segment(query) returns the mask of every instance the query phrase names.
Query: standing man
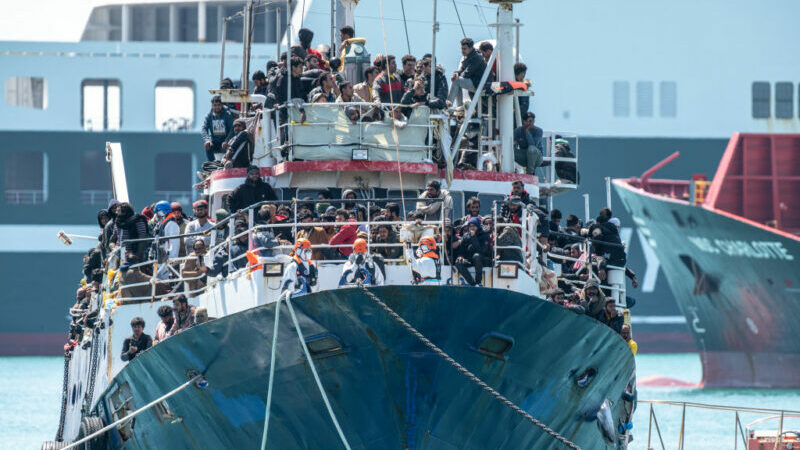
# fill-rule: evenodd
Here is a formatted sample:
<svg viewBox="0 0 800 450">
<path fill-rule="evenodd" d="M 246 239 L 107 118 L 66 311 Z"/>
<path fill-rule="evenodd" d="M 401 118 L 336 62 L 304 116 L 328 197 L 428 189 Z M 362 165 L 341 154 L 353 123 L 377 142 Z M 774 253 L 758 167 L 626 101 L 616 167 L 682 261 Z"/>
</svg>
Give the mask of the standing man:
<svg viewBox="0 0 800 450">
<path fill-rule="evenodd" d="M 474 41 L 470 38 L 463 38 L 461 42 L 462 59 L 459 68 L 451 77 L 452 85 L 447 99 L 451 102 L 455 102 L 459 105 L 463 104 L 462 93 L 462 89 L 466 89 L 471 93 L 475 91 L 486 68 L 486 63 L 483 58 L 474 48 Z"/>
<path fill-rule="evenodd" d="M 222 144 L 233 136 L 233 126 L 234 118 L 232 114 L 224 107 L 220 95 L 215 95 L 211 101 L 211 110 L 205 117 L 201 132 L 208 161 L 215 161 L 217 154 L 224 154 Z"/>
<path fill-rule="evenodd" d="M 408 91 L 412 89 L 411 82 L 415 77 L 416 66 L 417 60 L 413 55 L 408 54 L 403 56 L 401 60 L 402 65 L 402 69 L 399 74 L 399 78 L 402 84 L 403 91 Z"/>
<path fill-rule="evenodd" d="M 514 64 L 514 71 L 515 81 L 520 82 L 524 82 L 527 70 L 527 66 L 523 62 L 518 62 Z M 520 117 L 526 117 L 529 107 L 529 103 L 530 97 L 526 96 L 517 96 L 520 112 Z M 530 87 L 530 82 L 527 81 L 528 87 Z"/>
<path fill-rule="evenodd" d="M 131 320 L 132 336 L 125 339 L 123 343 L 121 358 L 124 361 L 131 361 L 141 353 L 153 346 L 153 341 L 151 337 L 143 332 L 145 325 L 145 321 L 140 317 L 136 317 Z"/>
<path fill-rule="evenodd" d="M 428 202 L 422 201 L 418 202 L 415 211 L 418 216 L 421 215 L 423 220 L 428 221 L 435 221 L 441 219 L 442 210 L 444 210 L 444 218 L 452 220 L 453 203 L 448 191 L 441 189 L 441 183 L 437 180 L 431 180 L 427 185 L 426 190 L 420 197 L 420 199 L 442 199 L 441 201 L 433 202 Z"/>
<path fill-rule="evenodd" d="M 173 325 L 170 330 L 170 336 L 173 336 L 191 327 L 195 324 L 194 313 L 195 315 L 195 307 L 188 304 L 188 299 L 182 295 L 173 299 L 173 309 L 175 317 Z"/>
<path fill-rule="evenodd" d="M 377 67 L 371 66 L 364 69 L 364 77 L 365 81 L 359 83 L 354 86 L 354 92 L 366 102 L 374 102 L 372 87 L 380 71 Z"/>
<path fill-rule="evenodd" d="M 213 226 L 208 217 L 208 202 L 205 200 L 199 200 L 193 203 L 193 212 L 195 219 L 189 222 L 186 227 L 185 232 L 187 234 L 202 232 L 211 229 Z M 196 240 L 203 240 L 208 248 L 210 245 L 210 235 L 202 235 L 202 236 L 185 237 L 185 246 L 186 254 L 192 253 L 193 245 Z"/>
<path fill-rule="evenodd" d="M 247 173 L 247 177 L 244 183 L 235 188 L 228 199 L 228 211 L 234 213 L 251 205 L 266 200 L 277 200 L 277 196 L 272 188 L 268 183 L 263 181 L 260 175 L 260 169 L 256 166 L 249 166 Z"/>
<path fill-rule="evenodd" d="M 263 71 L 257 70 L 252 74 L 253 88 L 254 88 L 253 93 L 259 95 L 267 95 L 268 84 L 266 76 Z"/>
<path fill-rule="evenodd" d="M 396 73 L 396 64 L 394 55 L 388 55 L 382 58 L 381 66 L 383 71 L 379 77 L 375 81 L 373 85 L 373 89 L 379 98 L 381 103 L 399 103 L 403 94 L 403 85 Z"/>
</svg>

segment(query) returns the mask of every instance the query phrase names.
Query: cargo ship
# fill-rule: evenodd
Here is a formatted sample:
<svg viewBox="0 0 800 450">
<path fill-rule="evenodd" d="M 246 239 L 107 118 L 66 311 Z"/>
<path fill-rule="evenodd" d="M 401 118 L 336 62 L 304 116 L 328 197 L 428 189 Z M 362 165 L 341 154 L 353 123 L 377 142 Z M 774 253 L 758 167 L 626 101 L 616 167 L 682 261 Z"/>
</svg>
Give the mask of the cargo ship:
<svg viewBox="0 0 800 450">
<path fill-rule="evenodd" d="M 712 181 L 707 181 L 705 175 L 693 174 L 691 180 L 653 179 L 652 174 L 679 156 L 675 153 L 637 178 L 613 180 L 617 193 L 658 257 L 677 302 L 688 323 L 702 361 L 704 385 L 708 387 L 749 387 L 800 388 L 800 346 L 795 338 L 800 329 L 795 319 L 800 311 L 800 155 L 800 134 L 772 134 L 736 133 L 730 139 Z"/>
</svg>

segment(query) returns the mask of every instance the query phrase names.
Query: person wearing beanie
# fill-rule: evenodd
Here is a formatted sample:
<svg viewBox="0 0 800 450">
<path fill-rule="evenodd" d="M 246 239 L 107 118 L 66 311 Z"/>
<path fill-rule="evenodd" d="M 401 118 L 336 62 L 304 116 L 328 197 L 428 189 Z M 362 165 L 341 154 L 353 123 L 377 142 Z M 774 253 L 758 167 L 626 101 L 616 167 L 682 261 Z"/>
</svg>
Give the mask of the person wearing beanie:
<svg viewBox="0 0 800 450">
<path fill-rule="evenodd" d="M 245 119 L 239 118 L 234 121 L 233 126 L 233 137 L 222 145 L 226 152 L 222 159 L 222 163 L 225 168 L 246 168 L 251 164 L 254 149 L 251 140 L 251 135 L 247 128 L 247 123 Z"/>
<path fill-rule="evenodd" d="M 232 212 L 237 212 L 259 202 L 270 200 L 271 201 L 277 200 L 277 196 L 271 186 L 267 183 L 263 181 L 260 175 L 260 169 L 256 166 L 250 165 L 247 171 L 247 177 L 244 183 L 235 188 L 228 199 L 228 210 Z"/>
</svg>

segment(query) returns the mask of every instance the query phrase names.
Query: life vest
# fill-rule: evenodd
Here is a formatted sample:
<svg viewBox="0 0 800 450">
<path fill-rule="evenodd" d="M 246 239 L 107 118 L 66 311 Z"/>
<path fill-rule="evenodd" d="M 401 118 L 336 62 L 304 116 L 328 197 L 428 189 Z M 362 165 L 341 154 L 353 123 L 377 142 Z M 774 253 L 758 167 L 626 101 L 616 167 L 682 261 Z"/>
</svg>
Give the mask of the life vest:
<svg viewBox="0 0 800 450">
<path fill-rule="evenodd" d="M 306 267 L 298 256 L 295 254 L 293 258 L 296 264 L 296 272 L 295 293 L 301 294 L 310 292 L 311 288 L 317 284 L 317 280 L 318 274 L 317 269 L 313 264 L 309 262 L 308 269 Z"/>
</svg>

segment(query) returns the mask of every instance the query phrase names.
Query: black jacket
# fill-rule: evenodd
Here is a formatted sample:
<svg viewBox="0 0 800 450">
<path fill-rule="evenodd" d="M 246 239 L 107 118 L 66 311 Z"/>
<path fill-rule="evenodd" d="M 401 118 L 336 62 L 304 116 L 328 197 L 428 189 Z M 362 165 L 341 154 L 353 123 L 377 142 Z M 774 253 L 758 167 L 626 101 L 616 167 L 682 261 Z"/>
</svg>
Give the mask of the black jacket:
<svg viewBox="0 0 800 450">
<path fill-rule="evenodd" d="M 121 358 L 124 361 L 130 361 L 146 350 L 152 347 L 152 338 L 144 332 L 137 341 L 132 336 L 125 339 L 123 343 Z M 129 350 L 132 345 L 137 347 L 137 351 L 132 353 Z"/>
<path fill-rule="evenodd" d="M 287 92 L 288 74 L 284 69 L 276 78 L 274 82 L 270 82 L 268 96 L 266 104 L 270 107 L 276 103 L 281 104 L 285 103 L 287 100 Z M 300 77 L 293 77 L 291 81 L 291 87 L 292 93 L 291 98 L 300 98 L 304 100 L 307 98 L 308 91 L 305 85 L 302 81 Z"/>
<path fill-rule="evenodd" d="M 444 98 L 448 95 L 448 83 L 445 74 L 441 71 L 437 69 L 434 84 L 435 82 L 435 97 Z M 430 75 L 426 74 L 422 75 L 425 80 L 425 84 L 426 94 L 430 94 Z"/>
<path fill-rule="evenodd" d="M 598 254 L 601 254 L 606 256 L 610 265 L 622 267 L 626 266 L 626 257 L 619 233 L 615 225 L 609 222 L 596 223 L 591 226 L 589 230 L 589 235 L 594 241 L 592 244 Z M 601 242 L 606 242 L 613 245 L 605 245 Z"/>
<path fill-rule="evenodd" d="M 257 182 L 253 183 L 249 180 L 235 188 L 228 200 L 228 211 L 233 213 L 259 202 L 267 200 L 277 200 L 277 197 L 272 187 L 260 178 Z"/>
<path fill-rule="evenodd" d="M 234 138 L 229 141 L 229 146 L 231 153 L 232 168 L 246 168 L 250 166 L 253 156 L 253 146 L 250 140 L 250 134 L 246 129 L 237 134 Z"/>
<path fill-rule="evenodd" d="M 476 90 L 486 69 L 486 63 L 483 58 L 477 50 L 473 49 L 471 53 L 464 58 L 461 62 L 457 72 L 460 77 L 471 79 Z"/>
<path fill-rule="evenodd" d="M 466 232 L 461 238 L 461 243 L 457 249 L 458 255 L 467 259 L 471 259 L 474 254 L 479 254 L 483 257 L 488 258 L 490 254 L 489 235 L 479 228 L 478 231 L 474 236 Z"/>
<path fill-rule="evenodd" d="M 423 103 L 430 108 L 435 109 L 441 109 L 445 107 L 444 101 L 439 98 L 435 97 L 429 101 L 427 94 L 420 97 L 416 96 L 413 90 L 409 90 L 403 94 L 400 103 L 404 105 L 412 105 L 416 103 Z M 413 111 L 413 108 L 403 108 L 401 112 L 408 118 Z"/>
</svg>

